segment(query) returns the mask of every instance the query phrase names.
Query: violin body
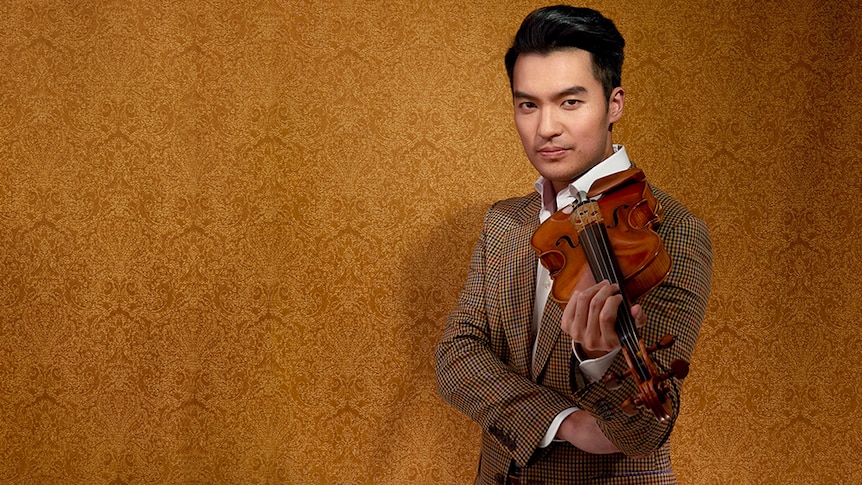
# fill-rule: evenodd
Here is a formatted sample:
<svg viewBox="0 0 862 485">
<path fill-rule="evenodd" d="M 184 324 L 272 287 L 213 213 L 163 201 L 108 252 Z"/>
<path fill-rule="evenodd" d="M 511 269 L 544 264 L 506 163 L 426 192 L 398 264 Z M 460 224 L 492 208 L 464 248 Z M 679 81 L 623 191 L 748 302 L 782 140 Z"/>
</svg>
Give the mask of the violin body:
<svg viewBox="0 0 862 485">
<path fill-rule="evenodd" d="M 563 307 L 567 304 L 583 271 L 591 271 L 596 281 L 606 280 L 619 286 L 623 301 L 617 315 L 616 328 L 628 369 L 620 375 L 610 374 L 603 381 L 608 387 L 617 386 L 622 379 L 631 376 L 635 381 L 637 395 L 620 404 L 626 414 L 635 415 L 641 407 L 649 409 L 660 422 L 670 418 L 671 404 L 667 397 L 669 378 L 685 378 L 688 372 L 688 363 L 680 359 L 671 363 L 669 372 L 661 373 L 650 357 L 651 352 L 673 346 L 674 336 L 666 336 L 656 345 L 647 347 L 639 336 L 630 310 L 632 303 L 661 283 L 670 271 L 672 262 L 655 230 L 661 219 L 661 207 L 651 191 L 641 170 L 633 168 L 597 180 L 587 194 L 579 194 L 581 201 L 555 213 L 536 230 L 531 239 L 531 245 L 553 280 L 550 297 Z"/>
<path fill-rule="evenodd" d="M 606 193 L 598 202 L 601 217 L 605 222 L 611 246 L 623 276 L 622 288 L 632 301 L 636 301 L 665 278 L 672 266 L 671 258 L 664 250 L 661 240 L 654 229 L 660 221 L 661 207 L 649 188 L 642 170 L 630 169 L 598 180 L 587 194 L 589 198 Z M 567 303 L 582 272 L 589 269 L 584 251 L 580 248 L 578 223 L 583 222 L 576 212 L 569 214 L 560 209 L 538 228 L 531 238 L 531 245 L 543 264 L 549 271 L 554 282 L 550 296 L 555 301 L 561 304 Z"/>
</svg>

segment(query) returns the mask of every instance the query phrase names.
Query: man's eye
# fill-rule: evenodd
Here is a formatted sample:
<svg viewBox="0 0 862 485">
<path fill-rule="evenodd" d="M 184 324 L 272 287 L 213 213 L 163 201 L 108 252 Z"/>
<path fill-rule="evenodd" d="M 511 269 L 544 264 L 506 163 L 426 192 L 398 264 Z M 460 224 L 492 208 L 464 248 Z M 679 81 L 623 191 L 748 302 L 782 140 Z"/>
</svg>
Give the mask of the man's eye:
<svg viewBox="0 0 862 485">
<path fill-rule="evenodd" d="M 518 105 L 522 108 L 520 109 L 532 109 L 536 107 L 536 105 L 532 102 L 523 102 Z"/>
<path fill-rule="evenodd" d="M 563 104 L 568 107 L 572 107 L 576 106 L 581 103 L 581 101 L 576 99 L 567 99 L 569 100 L 565 100 Z"/>
</svg>

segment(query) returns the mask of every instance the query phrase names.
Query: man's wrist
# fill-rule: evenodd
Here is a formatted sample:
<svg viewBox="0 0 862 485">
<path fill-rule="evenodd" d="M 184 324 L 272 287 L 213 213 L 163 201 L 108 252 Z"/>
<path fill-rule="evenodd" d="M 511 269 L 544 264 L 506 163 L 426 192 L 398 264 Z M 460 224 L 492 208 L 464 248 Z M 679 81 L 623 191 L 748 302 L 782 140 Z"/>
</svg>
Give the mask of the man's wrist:
<svg viewBox="0 0 862 485">
<path fill-rule="evenodd" d="M 579 353 L 583 350 L 580 345 L 573 340 L 572 347 L 573 352 L 578 361 L 580 371 L 588 378 L 589 382 L 598 382 L 610 367 L 615 357 L 620 351 L 619 347 L 596 358 L 587 358 Z"/>
<path fill-rule="evenodd" d="M 585 349 L 578 343 L 572 340 L 572 350 L 573 352 L 580 362 L 600 358 L 609 353 L 609 351 L 588 351 Z"/>
<path fill-rule="evenodd" d="M 563 440 L 565 439 L 559 437 L 559 429 L 564 421 L 573 413 L 579 410 L 576 406 L 565 410 L 559 413 L 552 422 L 547 431 L 543 439 L 539 444 L 539 448 L 544 448 L 550 445 L 553 441 L 558 439 Z"/>
</svg>

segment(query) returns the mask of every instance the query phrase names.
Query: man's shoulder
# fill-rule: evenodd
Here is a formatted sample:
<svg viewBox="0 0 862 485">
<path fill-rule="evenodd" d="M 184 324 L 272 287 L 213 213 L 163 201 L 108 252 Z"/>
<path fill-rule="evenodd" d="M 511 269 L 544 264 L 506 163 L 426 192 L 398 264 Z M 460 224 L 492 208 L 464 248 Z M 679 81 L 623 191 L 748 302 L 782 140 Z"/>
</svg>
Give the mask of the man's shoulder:
<svg viewBox="0 0 862 485">
<path fill-rule="evenodd" d="M 489 240 L 507 240 L 515 233 L 519 234 L 526 230 L 533 231 L 537 225 L 539 210 L 541 205 L 539 195 L 534 193 L 523 196 L 504 199 L 496 202 L 488 208 L 485 214 L 483 224 L 483 231 Z"/>
<path fill-rule="evenodd" d="M 704 220 L 697 216 L 678 200 L 659 189 L 651 187 L 652 191 L 662 207 L 661 222 L 657 230 L 658 234 L 666 244 L 676 244 L 693 245 L 710 250 L 711 242 L 708 228 Z"/>
<path fill-rule="evenodd" d="M 496 202 L 488 210 L 488 217 L 514 218 L 519 219 L 527 217 L 537 216 L 540 206 L 540 198 L 538 193 L 534 192 L 526 195 L 504 199 Z"/>
<path fill-rule="evenodd" d="M 687 218 L 697 218 L 697 216 L 693 213 L 681 202 L 672 196 L 660 189 L 650 185 L 651 191 L 658 201 L 663 211 L 662 219 L 665 224 L 674 225 Z"/>
</svg>

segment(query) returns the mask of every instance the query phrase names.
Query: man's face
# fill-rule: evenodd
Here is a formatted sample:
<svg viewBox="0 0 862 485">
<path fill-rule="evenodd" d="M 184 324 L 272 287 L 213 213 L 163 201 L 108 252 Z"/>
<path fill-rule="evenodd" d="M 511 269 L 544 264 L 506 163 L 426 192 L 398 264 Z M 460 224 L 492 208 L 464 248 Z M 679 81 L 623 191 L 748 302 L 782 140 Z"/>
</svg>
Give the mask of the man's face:
<svg viewBox="0 0 862 485">
<path fill-rule="evenodd" d="M 523 54 L 518 57 L 513 69 L 513 98 L 515 123 L 526 154 L 537 171 L 552 182 L 557 191 L 613 153 L 610 125 L 620 119 L 625 94 L 619 86 L 612 92 L 609 103 L 605 97 L 601 83 L 594 77 L 590 52 L 572 48 L 555 51 L 547 55 Z"/>
</svg>

